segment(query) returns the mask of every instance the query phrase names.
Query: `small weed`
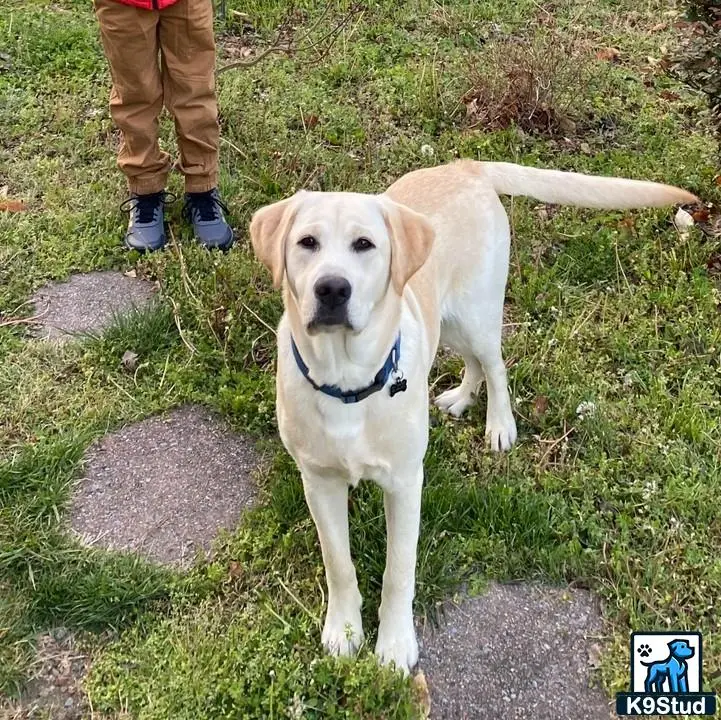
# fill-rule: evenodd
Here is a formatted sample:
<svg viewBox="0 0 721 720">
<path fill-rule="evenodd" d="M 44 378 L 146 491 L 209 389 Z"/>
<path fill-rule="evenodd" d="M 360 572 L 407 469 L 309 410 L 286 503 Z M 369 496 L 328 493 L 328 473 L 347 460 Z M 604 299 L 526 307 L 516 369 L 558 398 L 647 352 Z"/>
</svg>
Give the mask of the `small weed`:
<svg viewBox="0 0 721 720">
<path fill-rule="evenodd" d="M 470 90 L 461 99 L 466 107 L 466 126 L 472 129 L 497 130 L 515 126 L 531 134 L 550 137 L 576 134 L 579 123 L 589 121 L 584 99 L 593 71 L 587 52 L 577 39 L 548 29 L 530 37 L 511 37 L 492 41 L 474 57 L 469 69 Z"/>
</svg>

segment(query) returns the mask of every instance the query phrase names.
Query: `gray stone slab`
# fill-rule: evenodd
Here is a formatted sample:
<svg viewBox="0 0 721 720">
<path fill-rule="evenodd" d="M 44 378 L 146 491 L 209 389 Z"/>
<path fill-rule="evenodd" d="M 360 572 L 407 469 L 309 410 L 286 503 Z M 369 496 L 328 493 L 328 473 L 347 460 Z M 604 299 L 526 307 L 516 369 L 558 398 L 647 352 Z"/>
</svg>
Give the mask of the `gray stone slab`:
<svg viewBox="0 0 721 720">
<path fill-rule="evenodd" d="M 439 628 L 424 627 L 420 639 L 421 650 L 420 667 L 424 673 L 430 697 L 430 718 L 437 720 L 489 720 L 520 718 L 527 720 L 607 720 L 613 716 L 609 698 L 594 683 L 591 666 L 596 660 L 601 624 L 599 612 L 591 595 L 587 592 L 527 584 L 498 585 L 493 583 L 485 594 L 447 606 Z"/>
<path fill-rule="evenodd" d="M 86 455 L 84 476 L 75 487 L 70 508 L 71 527 L 87 543 L 111 549 L 135 551 L 159 562 L 184 566 L 192 562 L 198 550 L 206 550 L 220 528 L 232 529 L 238 524 L 241 513 L 253 504 L 258 494 L 253 475 L 259 461 L 252 442 L 231 430 L 224 422 L 205 408 L 189 405 L 162 416 L 152 417 L 108 435 L 91 447 Z"/>
<path fill-rule="evenodd" d="M 102 330 L 110 324 L 115 316 L 125 314 L 150 302 L 156 291 L 155 283 L 127 276 L 115 270 L 73 275 L 67 282 L 49 284 L 39 289 L 32 298 L 35 308 L 37 337 L 58 342 L 67 341 L 79 333 Z"/>
</svg>

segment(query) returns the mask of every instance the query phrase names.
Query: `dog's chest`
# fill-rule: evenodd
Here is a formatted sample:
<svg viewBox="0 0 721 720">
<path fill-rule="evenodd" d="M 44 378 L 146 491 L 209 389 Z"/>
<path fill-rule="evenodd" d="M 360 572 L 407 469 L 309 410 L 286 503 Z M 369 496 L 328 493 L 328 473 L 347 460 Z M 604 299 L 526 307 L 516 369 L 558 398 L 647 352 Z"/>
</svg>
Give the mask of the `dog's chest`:
<svg viewBox="0 0 721 720">
<path fill-rule="evenodd" d="M 322 440 L 318 447 L 312 449 L 312 462 L 324 464 L 326 470 L 339 472 L 354 486 L 362 479 L 372 480 L 382 485 L 387 483 L 391 476 L 391 459 L 385 451 L 383 439 L 378 432 L 377 423 L 371 421 L 363 409 L 340 407 L 333 403 L 324 408 L 325 403 L 318 403 L 322 406 L 318 410 L 322 418 L 320 425 Z"/>
<path fill-rule="evenodd" d="M 279 417 L 281 434 L 285 445 L 303 470 L 324 475 L 332 475 L 342 478 L 350 484 L 355 485 L 362 479 L 374 481 L 385 487 L 391 482 L 394 459 L 393 443 L 389 443 L 387 437 L 388 427 L 383 428 L 368 406 L 349 407 L 340 403 L 334 398 L 325 399 L 314 395 L 311 402 L 305 405 L 302 415 L 292 410 Z"/>
</svg>

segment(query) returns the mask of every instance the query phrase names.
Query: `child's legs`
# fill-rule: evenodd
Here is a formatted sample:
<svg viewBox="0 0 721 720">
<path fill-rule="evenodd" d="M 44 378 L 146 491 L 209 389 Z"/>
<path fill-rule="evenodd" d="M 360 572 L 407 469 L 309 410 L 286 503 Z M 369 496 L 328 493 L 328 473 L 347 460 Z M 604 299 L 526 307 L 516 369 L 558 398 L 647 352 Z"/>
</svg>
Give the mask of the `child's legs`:
<svg viewBox="0 0 721 720">
<path fill-rule="evenodd" d="M 118 165 L 127 178 L 130 191 L 140 194 L 158 192 L 164 188 L 171 165 L 169 155 L 161 151 L 158 144 L 158 119 L 163 103 L 163 92 L 158 60 L 158 24 L 159 12 L 139 9 L 111 0 L 95 0 L 96 12 L 100 26 L 102 42 L 113 80 L 110 102 L 111 115 L 122 133 L 123 141 L 118 158 Z"/>
<path fill-rule="evenodd" d="M 180 0 L 161 12 L 159 33 L 165 105 L 174 117 L 180 155 L 178 166 L 185 176 L 186 190 L 190 192 L 204 192 L 217 186 L 219 131 L 214 72 L 215 66 L 215 47 L 213 27 L 213 10 L 211 0 Z"/>
</svg>

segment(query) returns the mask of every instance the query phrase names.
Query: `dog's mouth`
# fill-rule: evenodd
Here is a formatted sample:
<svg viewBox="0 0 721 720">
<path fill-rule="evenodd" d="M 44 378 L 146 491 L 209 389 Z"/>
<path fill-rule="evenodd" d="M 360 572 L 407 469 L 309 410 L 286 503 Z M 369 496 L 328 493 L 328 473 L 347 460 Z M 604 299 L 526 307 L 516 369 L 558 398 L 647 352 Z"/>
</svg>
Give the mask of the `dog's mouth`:
<svg viewBox="0 0 721 720">
<path fill-rule="evenodd" d="M 333 308 L 331 309 L 320 306 L 316 311 L 315 315 L 307 325 L 308 333 L 312 335 L 322 333 L 330 333 L 345 330 L 354 331 L 352 323 L 348 319 L 347 309 L 345 307 Z"/>
<path fill-rule="evenodd" d="M 307 330 L 309 335 L 316 335 L 324 333 L 331 333 L 345 331 L 349 331 L 353 332 L 354 328 L 350 322 L 346 319 L 342 321 L 336 322 L 326 319 L 322 320 L 315 318 L 307 325 Z"/>
</svg>

